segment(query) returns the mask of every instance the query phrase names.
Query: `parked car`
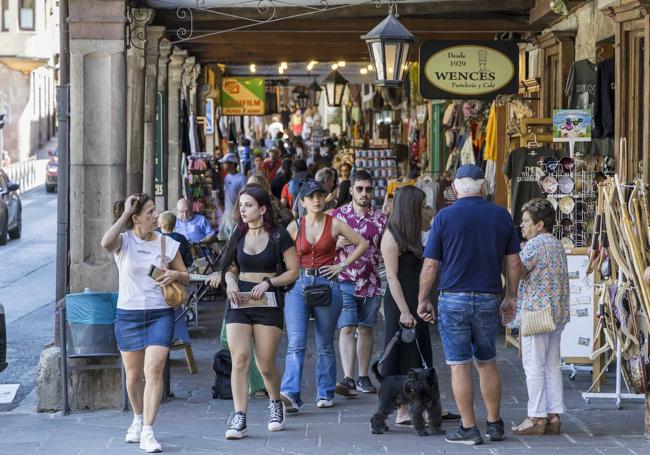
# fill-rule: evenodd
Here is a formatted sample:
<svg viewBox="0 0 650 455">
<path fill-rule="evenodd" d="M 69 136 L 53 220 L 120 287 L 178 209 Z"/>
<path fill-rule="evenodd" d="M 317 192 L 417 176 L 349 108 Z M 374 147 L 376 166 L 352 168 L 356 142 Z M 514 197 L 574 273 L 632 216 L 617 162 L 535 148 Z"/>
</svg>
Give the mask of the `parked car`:
<svg viewBox="0 0 650 455">
<path fill-rule="evenodd" d="M 54 152 L 50 151 L 48 153 L 50 157 L 46 167 L 46 182 L 45 186 L 46 192 L 51 193 L 57 190 L 58 184 L 58 148 Z"/>
<path fill-rule="evenodd" d="M 5 369 L 7 365 L 6 358 L 7 346 L 6 327 L 6 323 L 3 304 L 0 304 L 0 373 Z"/>
<path fill-rule="evenodd" d="M 19 191 L 19 184 L 10 181 L 4 170 L 0 170 L 0 245 L 6 244 L 8 235 L 11 239 L 19 239 L 21 235 L 22 225 L 22 209 Z"/>
</svg>

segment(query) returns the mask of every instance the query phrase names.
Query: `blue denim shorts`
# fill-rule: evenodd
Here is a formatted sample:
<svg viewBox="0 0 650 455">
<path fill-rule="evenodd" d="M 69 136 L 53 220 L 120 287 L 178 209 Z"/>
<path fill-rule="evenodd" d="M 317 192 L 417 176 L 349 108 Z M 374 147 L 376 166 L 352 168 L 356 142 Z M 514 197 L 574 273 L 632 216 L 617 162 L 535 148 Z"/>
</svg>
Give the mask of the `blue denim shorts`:
<svg viewBox="0 0 650 455">
<path fill-rule="evenodd" d="M 115 325 L 115 334 L 118 346 L 121 351 L 137 351 L 144 350 L 146 347 L 154 345 L 170 348 L 174 332 L 175 322 L 173 308 L 167 309 L 143 310 L 129 310 L 117 309 Z"/>
<path fill-rule="evenodd" d="M 338 329 L 348 326 L 357 326 L 372 327 L 376 324 L 377 313 L 381 305 L 382 296 L 364 297 L 355 297 L 355 283 L 340 281 L 340 287 L 342 295 L 343 307 L 338 320 Z"/>
<path fill-rule="evenodd" d="M 473 358 L 477 363 L 487 363 L 494 362 L 496 358 L 496 339 L 500 322 L 500 296 L 496 294 L 474 293 L 453 293 L 441 292 L 438 303 L 439 324 L 438 325 L 447 363 L 449 365 L 471 363 Z"/>
</svg>

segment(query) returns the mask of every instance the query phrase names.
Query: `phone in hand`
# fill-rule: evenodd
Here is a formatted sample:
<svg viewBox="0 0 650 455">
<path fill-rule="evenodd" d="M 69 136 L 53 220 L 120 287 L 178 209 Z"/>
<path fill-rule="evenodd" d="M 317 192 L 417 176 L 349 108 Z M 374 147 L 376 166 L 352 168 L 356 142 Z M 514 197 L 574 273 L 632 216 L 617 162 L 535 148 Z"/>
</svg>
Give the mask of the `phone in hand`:
<svg viewBox="0 0 650 455">
<path fill-rule="evenodd" d="M 162 269 L 152 264 L 149 269 L 148 274 L 152 279 L 157 280 L 166 272 Z"/>
</svg>

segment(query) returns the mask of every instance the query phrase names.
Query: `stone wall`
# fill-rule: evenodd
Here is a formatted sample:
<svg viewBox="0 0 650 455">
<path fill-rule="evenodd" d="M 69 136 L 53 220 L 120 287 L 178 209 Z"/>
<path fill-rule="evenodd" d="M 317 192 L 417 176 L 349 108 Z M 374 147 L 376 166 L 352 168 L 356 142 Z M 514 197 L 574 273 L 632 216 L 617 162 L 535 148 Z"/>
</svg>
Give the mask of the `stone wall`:
<svg viewBox="0 0 650 455">
<path fill-rule="evenodd" d="M 10 108 L 10 121 L 6 123 L 2 131 L 4 142 L 4 149 L 8 151 L 12 163 L 20 160 L 19 143 L 20 120 L 24 112 L 27 111 L 30 92 L 30 80 L 28 76 L 24 76 L 21 72 L 15 71 L 0 63 L 0 80 L 3 81 L 0 90 L 5 94 L 6 100 Z"/>
<path fill-rule="evenodd" d="M 608 6 L 618 4 L 619 0 L 595 0 L 575 10 L 565 19 L 555 24 L 544 32 L 554 30 L 558 31 L 573 30 L 577 31 L 575 39 L 575 60 L 578 61 L 587 58 L 591 60 L 596 60 L 596 46 L 599 41 L 612 37 L 615 33 L 614 22 L 599 10 Z"/>
</svg>

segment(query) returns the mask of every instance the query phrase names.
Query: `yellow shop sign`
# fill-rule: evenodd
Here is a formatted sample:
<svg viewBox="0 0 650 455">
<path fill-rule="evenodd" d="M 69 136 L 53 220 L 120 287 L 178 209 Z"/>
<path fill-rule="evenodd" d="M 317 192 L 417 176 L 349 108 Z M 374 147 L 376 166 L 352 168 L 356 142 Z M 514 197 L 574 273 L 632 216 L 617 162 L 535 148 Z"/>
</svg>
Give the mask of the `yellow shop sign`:
<svg viewBox="0 0 650 455">
<path fill-rule="evenodd" d="M 424 42 L 420 50 L 420 84 L 422 96 L 429 99 L 459 99 L 494 98 L 497 94 L 508 93 L 516 93 L 518 88 L 518 48 L 514 42 L 501 41 L 491 42 L 466 42 L 462 43 L 441 41 Z"/>
</svg>

